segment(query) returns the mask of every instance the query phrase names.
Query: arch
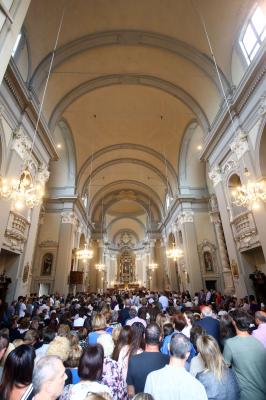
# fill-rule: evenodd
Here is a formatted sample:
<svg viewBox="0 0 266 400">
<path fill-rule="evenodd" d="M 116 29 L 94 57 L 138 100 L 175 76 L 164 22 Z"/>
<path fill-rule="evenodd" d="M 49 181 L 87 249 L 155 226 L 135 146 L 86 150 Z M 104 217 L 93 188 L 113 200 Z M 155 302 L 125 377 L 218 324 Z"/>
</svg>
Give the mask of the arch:
<svg viewBox="0 0 266 400">
<path fill-rule="evenodd" d="M 219 93 L 222 95 L 221 86 L 219 81 L 214 63 L 208 55 L 204 54 L 192 46 L 184 42 L 166 35 L 160 34 L 159 33 L 133 30 L 117 30 L 113 31 L 99 32 L 84 36 L 62 46 L 56 50 L 52 71 L 60 65 L 70 58 L 75 56 L 80 53 L 95 48 L 116 45 L 138 45 L 159 48 L 165 51 L 169 51 L 190 61 L 204 72 L 216 86 Z M 30 82 L 37 91 L 46 77 L 52 55 L 50 52 L 39 64 L 35 69 Z M 220 68 L 219 71 L 224 87 L 229 91 L 231 86 Z"/>
<path fill-rule="evenodd" d="M 114 181 L 111 183 L 105 186 L 97 192 L 90 202 L 90 207 L 93 207 L 93 203 L 94 204 L 98 202 L 97 197 L 103 197 L 105 192 L 107 192 L 110 188 L 112 193 L 114 191 L 113 187 L 114 187 L 121 184 L 122 185 L 128 190 L 130 189 L 130 185 L 134 185 L 143 189 L 143 190 L 147 190 L 147 191 L 151 196 L 152 198 L 157 200 L 159 205 L 159 208 L 162 214 L 163 209 L 163 205 L 161 201 L 161 200 L 156 192 L 148 186 L 141 182 L 133 180 L 120 180 L 118 181 Z M 109 194 L 108 192 L 107 197 Z M 122 187 L 121 190 L 123 190 Z"/>
<path fill-rule="evenodd" d="M 266 177 L 266 162 L 265 158 L 266 146 L 266 114 L 262 119 L 260 124 L 256 142 L 255 151 L 255 158 L 256 172 L 258 176 Z"/>
<path fill-rule="evenodd" d="M 117 217 L 112 220 L 106 227 L 106 230 L 108 230 L 113 224 L 121 219 L 126 219 L 124 218 L 128 219 L 133 220 L 139 224 L 144 231 L 145 231 L 145 226 L 137 217 L 131 216 L 126 216 L 126 218 L 124 215 Z"/>
<path fill-rule="evenodd" d="M 140 241 L 139 237 L 137 233 L 131 229 L 129 229 L 123 228 L 125 229 L 121 229 L 117 231 L 113 237 L 113 240 L 112 240 L 115 245 L 116 238 L 122 233 L 125 232 L 130 232 L 134 237 L 138 243 Z"/>
<path fill-rule="evenodd" d="M 92 172 L 87 178 L 83 186 L 83 189 L 88 185 L 97 174 L 106 168 L 118 164 L 138 164 L 152 171 L 164 182 L 165 186 L 167 186 L 168 181 L 164 174 L 158 169 L 151 164 L 145 161 L 133 158 L 122 158 L 118 159 L 114 159 L 106 162 L 100 165 L 95 169 Z M 171 185 L 169 185 L 171 193 L 172 197 L 173 195 L 173 189 L 172 191 Z"/>
<path fill-rule="evenodd" d="M 210 125 L 207 117 L 204 111 L 194 98 L 189 95 L 185 90 L 170 82 L 151 75 L 131 74 L 112 74 L 98 77 L 81 84 L 69 92 L 58 102 L 53 111 L 49 121 L 49 126 L 52 133 L 58 120 L 69 105 L 85 94 L 101 88 L 114 85 L 129 84 L 139 85 L 156 88 L 157 89 L 165 92 L 181 101 L 196 115 L 205 133 L 209 132 Z"/>
<path fill-rule="evenodd" d="M 98 158 L 106 154 L 106 153 L 121 149 L 126 150 L 135 150 L 139 151 L 144 152 L 151 155 L 159 160 L 164 164 L 166 163 L 168 169 L 171 173 L 176 181 L 177 183 L 178 178 L 175 170 L 171 163 L 160 153 L 153 149 L 143 145 L 131 143 L 119 143 L 121 144 L 116 144 L 103 148 L 99 150 L 88 158 L 82 165 L 78 173 L 77 180 L 77 186 L 78 186 L 82 176 L 87 168 L 90 167 L 92 159 L 94 162 Z"/>
</svg>

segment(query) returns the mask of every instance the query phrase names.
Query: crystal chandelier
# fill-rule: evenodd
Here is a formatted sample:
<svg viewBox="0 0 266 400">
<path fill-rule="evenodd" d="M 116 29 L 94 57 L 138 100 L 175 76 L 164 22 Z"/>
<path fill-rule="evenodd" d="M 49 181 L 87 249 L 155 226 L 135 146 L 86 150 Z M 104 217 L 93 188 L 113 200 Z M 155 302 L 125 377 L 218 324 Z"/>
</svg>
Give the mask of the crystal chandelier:
<svg viewBox="0 0 266 400">
<path fill-rule="evenodd" d="M 43 198 L 44 192 L 44 187 L 43 183 L 37 181 L 39 180 L 34 181 L 27 167 L 21 172 L 19 179 L 9 179 L 0 177 L 0 198 L 13 201 L 15 209 L 20 210 L 25 207 L 32 208 L 41 204 Z"/>
<path fill-rule="evenodd" d="M 167 259 L 168 258 L 173 259 L 175 261 L 180 258 L 183 257 L 183 253 L 184 254 L 182 249 L 176 246 L 176 245 L 173 241 L 172 246 L 172 248 L 168 249 L 166 252 Z"/>
<path fill-rule="evenodd" d="M 243 184 L 234 189 L 231 193 L 232 197 L 232 201 L 236 206 L 243 207 L 247 207 L 254 210 L 258 209 L 260 206 L 260 201 L 266 202 L 266 186 L 264 181 L 257 182 L 255 181 L 248 181 L 247 184 Z M 249 173 L 246 167 L 245 169 L 245 175 L 249 177 Z"/>
<path fill-rule="evenodd" d="M 153 272 L 158 268 L 158 264 L 153 262 L 152 261 L 149 265 L 149 269 Z"/>
<path fill-rule="evenodd" d="M 83 249 L 78 249 L 76 253 L 76 256 L 78 260 L 82 260 L 84 263 L 88 260 L 93 258 L 93 250 L 90 248 L 89 247 L 87 242 L 86 242 Z"/>
<path fill-rule="evenodd" d="M 105 264 L 101 263 L 95 265 L 96 270 L 98 270 L 100 272 L 105 270 Z"/>
</svg>

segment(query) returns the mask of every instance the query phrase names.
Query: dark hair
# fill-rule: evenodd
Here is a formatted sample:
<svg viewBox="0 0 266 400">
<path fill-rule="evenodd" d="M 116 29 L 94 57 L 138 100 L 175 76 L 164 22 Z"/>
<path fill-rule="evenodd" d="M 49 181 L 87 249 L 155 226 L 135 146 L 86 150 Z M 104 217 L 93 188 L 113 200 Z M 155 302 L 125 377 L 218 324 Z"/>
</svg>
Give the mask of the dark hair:
<svg viewBox="0 0 266 400">
<path fill-rule="evenodd" d="M 1 400 L 9 400 L 11 391 L 13 387 L 19 385 L 28 386 L 32 381 L 32 376 L 33 372 L 35 355 L 35 351 L 32 346 L 23 344 L 19 346 L 9 353 L 5 363 L 3 372 L 2 381 L 0 388 L 0 396 Z"/>
<path fill-rule="evenodd" d="M 186 336 L 181 333 L 177 333 L 172 336 L 170 343 L 170 355 L 176 358 L 182 359 L 186 359 L 186 355 L 190 350 L 190 345 L 191 347 L 189 340 Z"/>
<path fill-rule="evenodd" d="M 123 346 L 126 345 L 130 344 L 131 340 L 131 327 L 126 325 L 127 326 L 122 327 L 122 328 L 118 337 L 118 339 L 115 347 L 113 352 L 113 356 L 112 358 L 116 361 L 118 361 L 119 354 Z"/>
<path fill-rule="evenodd" d="M 155 345 L 159 345 L 160 341 L 160 337 L 161 333 L 159 325 L 155 323 L 152 323 L 148 325 L 145 330 L 145 342 L 146 344 Z"/>
<path fill-rule="evenodd" d="M 43 342 L 44 344 L 48 344 L 54 340 L 56 334 L 54 330 L 52 330 L 48 327 L 43 330 Z"/>
<path fill-rule="evenodd" d="M 196 344 L 198 338 L 203 335 L 206 335 L 207 333 L 201 326 L 196 324 L 197 325 L 193 325 L 190 331 L 190 340 L 193 345 L 195 349 L 197 349 Z"/>
<path fill-rule="evenodd" d="M 174 331 L 173 325 L 171 323 L 167 323 L 163 325 L 163 336 L 165 337 L 172 334 Z"/>
<path fill-rule="evenodd" d="M 173 316 L 173 322 L 176 330 L 180 332 L 184 329 L 187 324 L 186 320 L 184 316 L 180 311 Z"/>
<path fill-rule="evenodd" d="M 78 374 L 81 380 L 88 380 L 93 381 L 100 380 L 102 375 L 104 355 L 104 348 L 99 344 L 94 345 L 90 345 L 84 349 L 82 356 L 81 356 L 78 368 Z"/>
<path fill-rule="evenodd" d="M 140 349 L 143 349 L 144 351 L 145 346 L 144 337 L 144 333 L 145 329 L 143 324 L 139 322 L 136 322 L 132 324 L 131 329 L 132 338 L 129 347 L 128 355 L 129 359 L 134 355 L 138 353 L 136 352 Z"/>
<path fill-rule="evenodd" d="M 230 311 L 229 315 L 231 316 L 235 323 L 238 330 L 241 331 L 248 331 L 248 330 L 250 326 L 254 321 L 252 317 L 249 313 L 244 310 L 240 309 L 236 309 L 232 311 Z"/>
<path fill-rule="evenodd" d="M 230 315 L 226 314 L 227 315 L 222 315 L 220 321 L 220 332 L 221 342 L 222 342 L 226 339 L 234 337 L 236 334 L 235 328 L 232 322 L 232 319 Z"/>
<path fill-rule="evenodd" d="M 0 337 L 0 350 L 3 350 L 4 348 L 8 348 L 9 344 L 9 339 L 8 335 L 4 334 L 1 334 Z"/>
</svg>

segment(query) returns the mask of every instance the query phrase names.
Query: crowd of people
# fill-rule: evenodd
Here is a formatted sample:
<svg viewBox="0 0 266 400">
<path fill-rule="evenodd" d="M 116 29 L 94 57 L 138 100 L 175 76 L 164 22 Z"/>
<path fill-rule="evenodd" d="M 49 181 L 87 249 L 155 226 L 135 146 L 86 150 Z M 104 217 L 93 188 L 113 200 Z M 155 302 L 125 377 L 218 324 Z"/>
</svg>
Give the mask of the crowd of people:
<svg viewBox="0 0 266 400">
<path fill-rule="evenodd" d="M 235 297 L 227 297 L 213 290 L 203 290 L 191 297 L 189 293 L 152 292 L 143 290 L 138 292 L 127 291 L 92 294 L 84 293 L 66 296 L 53 295 L 38 297 L 35 293 L 27 298 L 21 296 L 11 304 L 2 306 L 0 325 L 0 399 L 5 400 L 125 400 L 129 399 L 140 400 L 208 400 L 266 400 L 266 311 L 263 304 L 257 304 L 254 296 L 237 301 Z"/>
</svg>

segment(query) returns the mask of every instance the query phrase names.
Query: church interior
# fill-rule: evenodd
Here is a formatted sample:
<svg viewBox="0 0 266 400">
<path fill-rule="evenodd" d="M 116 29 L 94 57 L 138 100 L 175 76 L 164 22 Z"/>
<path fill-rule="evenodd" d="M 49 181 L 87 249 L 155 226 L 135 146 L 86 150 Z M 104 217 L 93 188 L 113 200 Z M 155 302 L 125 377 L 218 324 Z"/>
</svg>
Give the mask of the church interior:
<svg viewBox="0 0 266 400">
<path fill-rule="evenodd" d="M 256 292 L 256 276 L 266 274 L 266 94 L 266 1 L 260 0 L 0 0 L 0 296 L 9 302 L 21 295 L 36 293 L 40 296 L 53 293 L 102 292 L 108 289 L 138 289 L 198 292 L 202 289 L 213 289 L 240 298 Z"/>
</svg>

